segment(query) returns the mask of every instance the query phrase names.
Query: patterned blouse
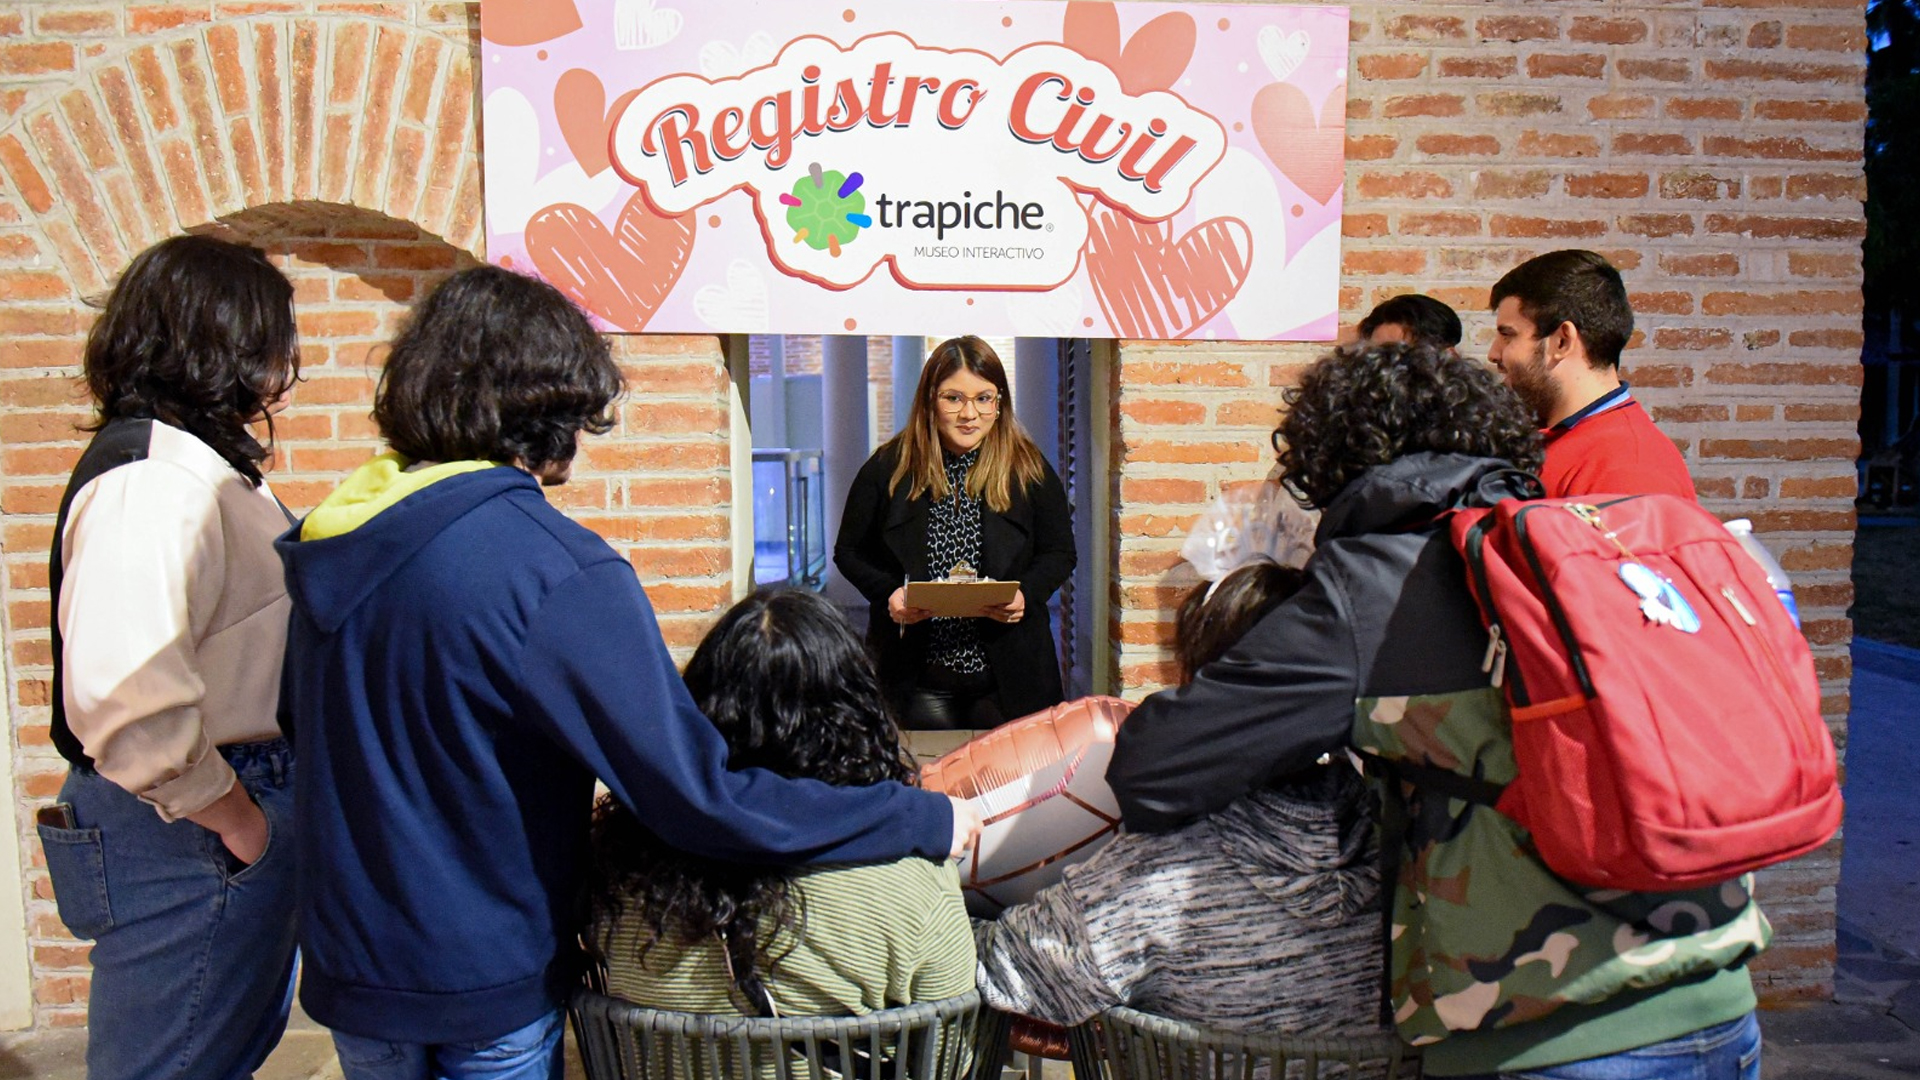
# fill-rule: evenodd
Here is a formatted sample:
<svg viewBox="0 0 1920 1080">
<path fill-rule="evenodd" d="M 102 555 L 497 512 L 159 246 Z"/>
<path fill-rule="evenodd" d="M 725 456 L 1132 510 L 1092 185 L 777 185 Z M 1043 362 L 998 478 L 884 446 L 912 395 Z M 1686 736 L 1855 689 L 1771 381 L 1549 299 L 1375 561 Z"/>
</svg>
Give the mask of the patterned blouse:
<svg viewBox="0 0 1920 1080">
<path fill-rule="evenodd" d="M 1370 796 L 1359 774 L 1341 763 L 1322 768 L 1316 778 L 1255 792 L 1185 829 L 1165 834 L 1122 834 L 1090 860 L 1067 869 L 1063 881 L 1003 913 L 996 923 L 978 924 L 981 996 L 993 1007 L 1069 1027 L 1117 1004 L 1232 1031 L 1296 1035 L 1355 1034 L 1379 1030 L 1379 997 L 1383 966 L 1379 876 Z"/>
<path fill-rule="evenodd" d="M 944 576 L 957 563 L 964 562 L 978 571 L 981 565 L 981 537 L 982 501 L 965 490 L 966 477 L 981 455 L 979 447 L 957 456 L 943 450 L 945 473 L 951 495 L 932 502 L 927 539 L 928 569 L 935 578 Z M 929 660 L 959 674 L 979 674 L 988 668 L 977 621 L 971 617 L 938 617 L 930 620 Z"/>
</svg>

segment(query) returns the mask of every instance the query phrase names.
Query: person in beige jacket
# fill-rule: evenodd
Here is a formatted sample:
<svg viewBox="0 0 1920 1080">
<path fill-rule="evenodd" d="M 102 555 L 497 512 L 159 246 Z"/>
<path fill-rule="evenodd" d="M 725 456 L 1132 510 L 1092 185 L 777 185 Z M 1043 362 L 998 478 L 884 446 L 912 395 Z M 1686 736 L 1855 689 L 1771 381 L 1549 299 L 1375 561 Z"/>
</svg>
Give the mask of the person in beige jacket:
<svg viewBox="0 0 1920 1080">
<path fill-rule="evenodd" d="M 39 811 L 39 830 L 62 919 L 77 937 L 94 939 L 87 1059 L 90 1080 L 247 1077 L 265 1059 L 286 1027 L 294 973 L 294 857 L 291 847 L 292 755 L 275 719 L 290 602 L 272 541 L 291 521 L 260 473 L 270 453 L 252 434 L 294 383 L 299 363 L 290 284 L 259 250 L 211 238 L 182 235 L 137 255 L 114 287 L 85 345 L 84 374 L 99 415 L 61 503 L 50 559 L 50 586 L 56 603 L 52 739 L 71 767 L 56 803 Z"/>
</svg>

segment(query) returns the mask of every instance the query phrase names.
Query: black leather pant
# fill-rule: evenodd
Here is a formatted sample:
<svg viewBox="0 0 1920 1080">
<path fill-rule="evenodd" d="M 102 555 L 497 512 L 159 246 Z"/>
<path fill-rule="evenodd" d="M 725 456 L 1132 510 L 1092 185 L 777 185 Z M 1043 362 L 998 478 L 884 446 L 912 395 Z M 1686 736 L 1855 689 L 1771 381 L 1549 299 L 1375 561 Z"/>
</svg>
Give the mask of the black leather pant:
<svg viewBox="0 0 1920 1080">
<path fill-rule="evenodd" d="M 995 682 L 990 672 L 966 675 L 929 663 L 908 699 L 901 726 L 907 730 L 985 729 L 998 726 L 1004 721 L 997 704 Z"/>
</svg>

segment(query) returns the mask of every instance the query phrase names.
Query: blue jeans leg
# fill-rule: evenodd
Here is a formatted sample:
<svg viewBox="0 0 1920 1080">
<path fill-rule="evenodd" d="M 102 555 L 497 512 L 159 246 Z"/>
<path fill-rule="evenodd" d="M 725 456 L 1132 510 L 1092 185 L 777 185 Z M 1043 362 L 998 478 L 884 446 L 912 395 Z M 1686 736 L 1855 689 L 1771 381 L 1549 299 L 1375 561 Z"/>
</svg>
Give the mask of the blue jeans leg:
<svg viewBox="0 0 1920 1080">
<path fill-rule="evenodd" d="M 425 1044 L 392 1042 L 335 1032 L 333 1037 L 345 1080 L 562 1080 L 564 1013 L 558 1009 L 519 1029 L 496 1038 L 456 1044 Z"/>
<path fill-rule="evenodd" d="M 74 808 L 76 829 L 40 828 L 61 916 L 77 936 L 95 938 L 87 1055 L 89 1080 L 244 1080 L 265 1060 L 285 1030 L 294 976 L 294 854 L 291 830 L 292 758 L 284 741 L 220 748 L 269 821 L 269 846 L 258 861 L 244 868 L 226 851 L 216 835 L 188 821 L 163 822 L 152 808 L 91 770 L 71 770 L 60 797 Z"/>
<path fill-rule="evenodd" d="M 1458 1078 L 1453 1080 L 1760 1080 L 1761 1033 L 1754 1013 L 1669 1040 L 1610 1055 L 1521 1072 Z"/>
</svg>

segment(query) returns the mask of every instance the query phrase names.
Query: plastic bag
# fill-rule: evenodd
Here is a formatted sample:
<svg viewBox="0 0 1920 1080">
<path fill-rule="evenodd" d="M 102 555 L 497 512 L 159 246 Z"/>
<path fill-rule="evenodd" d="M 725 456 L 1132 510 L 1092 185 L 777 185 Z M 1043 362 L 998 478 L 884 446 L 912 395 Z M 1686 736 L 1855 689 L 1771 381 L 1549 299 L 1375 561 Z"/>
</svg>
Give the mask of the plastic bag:
<svg viewBox="0 0 1920 1080">
<path fill-rule="evenodd" d="M 1232 488 L 1219 496 L 1193 527 L 1181 549 L 1182 557 L 1192 564 L 1201 579 L 1217 582 L 1235 569 L 1261 557 L 1285 566 L 1300 567 L 1312 553 L 1320 513 L 1305 509 L 1275 481 Z"/>
</svg>

